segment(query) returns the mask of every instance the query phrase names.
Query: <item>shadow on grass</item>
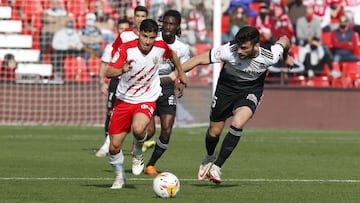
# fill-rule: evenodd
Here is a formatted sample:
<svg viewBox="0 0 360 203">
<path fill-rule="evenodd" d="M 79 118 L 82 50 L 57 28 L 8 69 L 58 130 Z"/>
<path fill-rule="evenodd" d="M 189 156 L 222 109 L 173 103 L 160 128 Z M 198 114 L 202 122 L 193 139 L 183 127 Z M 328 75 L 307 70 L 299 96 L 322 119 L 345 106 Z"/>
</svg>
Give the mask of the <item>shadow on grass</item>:
<svg viewBox="0 0 360 203">
<path fill-rule="evenodd" d="M 104 188 L 109 188 L 110 190 L 111 184 L 109 181 L 110 184 L 89 184 L 81 185 L 81 186 L 85 187 L 89 187 Z M 136 185 L 132 184 L 126 184 L 124 188 L 121 189 L 135 189 L 137 188 Z"/>
<path fill-rule="evenodd" d="M 238 187 L 241 185 L 237 184 L 218 184 L 210 183 L 211 182 L 204 184 L 190 184 L 195 187 L 207 188 L 211 188 L 215 189 L 220 188 L 225 188 Z"/>
</svg>

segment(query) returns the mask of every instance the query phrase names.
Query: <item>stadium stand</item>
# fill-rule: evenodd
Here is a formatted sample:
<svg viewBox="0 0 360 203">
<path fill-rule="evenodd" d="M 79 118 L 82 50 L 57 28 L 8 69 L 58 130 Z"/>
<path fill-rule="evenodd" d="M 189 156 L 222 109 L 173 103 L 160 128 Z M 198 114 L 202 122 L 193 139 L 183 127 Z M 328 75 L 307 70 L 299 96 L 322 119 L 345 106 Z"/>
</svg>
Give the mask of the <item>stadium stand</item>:
<svg viewBox="0 0 360 203">
<path fill-rule="evenodd" d="M 64 73 L 63 80 L 55 80 L 54 69 L 51 59 L 51 50 L 45 53 L 45 60 L 40 60 L 39 40 L 42 24 L 42 12 L 48 8 L 51 0 L 21 0 L 13 1 L 1 0 L 0 9 L 0 65 L 5 54 L 10 53 L 14 55 L 18 64 L 15 74 L 15 80 L 10 83 L 5 82 L 0 78 L 0 124 L 71 124 L 102 125 L 104 120 L 106 97 L 101 95 L 98 85 L 98 77 L 100 58 L 90 58 L 87 64 L 81 56 L 64 58 Z M 191 122 L 197 123 L 208 122 L 208 109 L 203 107 L 208 105 L 211 96 L 212 66 L 203 66 L 193 70 L 188 74 L 190 83 L 193 88 L 188 88 L 187 92 L 182 99 L 185 107 L 190 110 L 195 119 Z M 310 88 L 314 87 L 342 89 L 349 88 L 360 88 L 360 67 L 358 63 L 333 64 L 335 69 L 344 72 L 340 78 L 331 78 L 329 69 L 321 76 L 310 79 L 301 75 L 290 78 L 284 85 L 293 88 Z M 134 1 L 92 0 L 61 0 L 61 3 L 69 14 L 76 22 L 77 29 L 85 24 L 85 17 L 87 13 L 96 11 L 100 5 L 103 12 L 115 20 L 128 16 L 128 11 L 134 8 Z M 190 48 L 196 50 L 195 55 L 211 49 L 212 44 L 200 42 Z M 213 37 L 212 24 L 211 18 L 207 18 L 208 38 Z M 328 34 L 323 32 L 322 41 L 331 49 L 330 41 Z M 262 3 L 255 2 L 248 5 L 251 9 L 258 11 Z M 299 46 L 294 45 L 291 50 L 294 57 L 298 57 Z M 360 40 L 354 51 L 355 55 L 360 56 Z M 182 13 L 186 16 L 192 6 L 184 7 Z M 226 31 L 227 25 L 226 18 L 222 28 Z M 212 12 L 208 9 L 206 17 L 210 17 Z M 29 104 L 34 104 L 33 108 L 29 109 Z M 0 73 L 4 72 L 1 68 Z"/>
</svg>

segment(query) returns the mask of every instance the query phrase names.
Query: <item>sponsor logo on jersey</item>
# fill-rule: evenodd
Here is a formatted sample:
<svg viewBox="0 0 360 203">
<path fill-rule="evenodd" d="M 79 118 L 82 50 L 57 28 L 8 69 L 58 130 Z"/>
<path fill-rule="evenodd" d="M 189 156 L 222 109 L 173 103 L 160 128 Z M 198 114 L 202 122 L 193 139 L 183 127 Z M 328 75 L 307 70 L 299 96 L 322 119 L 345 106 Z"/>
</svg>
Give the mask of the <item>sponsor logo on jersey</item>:
<svg viewBox="0 0 360 203">
<path fill-rule="evenodd" d="M 154 111 L 154 108 L 153 107 L 146 104 L 142 104 L 141 107 L 141 109 L 148 109 L 151 113 L 152 115 Z"/>
</svg>

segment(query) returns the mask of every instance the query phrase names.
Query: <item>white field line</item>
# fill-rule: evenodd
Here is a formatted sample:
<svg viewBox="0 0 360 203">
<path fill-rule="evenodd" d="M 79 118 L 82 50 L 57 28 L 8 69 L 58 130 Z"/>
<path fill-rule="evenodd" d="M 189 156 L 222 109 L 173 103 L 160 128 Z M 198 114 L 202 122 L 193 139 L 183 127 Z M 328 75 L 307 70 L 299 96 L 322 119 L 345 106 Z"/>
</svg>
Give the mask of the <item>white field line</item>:
<svg viewBox="0 0 360 203">
<path fill-rule="evenodd" d="M 223 182 L 284 182 L 297 183 L 302 182 L 333 183 L 360 183 L 360 180 L 352 179 L 223 179 Z M 1 181 L 54 181 L 94 181 L 113 180 L 113 178 L 67 178 L 63 177 L 53 178 L 47 177 L 41 178 L 37 178 L 15 177 L 11 177 L 7 178 L 3 176 L 0 180 Z M 152 178 L 129 178 L 126 180 L 135 181 L 151 181 L 154 179 Z M 180 181 L 198 181 L 200 180 L 194 179 L 189 179 L 183 178 L 185 179 L 180 179 Z"/>
</svg>

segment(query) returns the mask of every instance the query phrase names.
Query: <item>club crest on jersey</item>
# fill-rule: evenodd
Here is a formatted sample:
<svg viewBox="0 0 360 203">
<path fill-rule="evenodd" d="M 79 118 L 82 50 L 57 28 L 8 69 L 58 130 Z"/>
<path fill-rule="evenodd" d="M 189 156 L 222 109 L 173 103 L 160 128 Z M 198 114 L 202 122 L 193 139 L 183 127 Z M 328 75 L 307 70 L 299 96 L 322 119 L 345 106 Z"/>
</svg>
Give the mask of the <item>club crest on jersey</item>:
<svg viewBox="0 0 360 203">
<path fill-rule="evenodd" d="M 118 60 L 120 55 L 119 51 L 117 51 L 114 55 L 111 61 L 113 63 L 114 63 Z"/>
<path fill-rule="evenodd" d="M 219 59 L 221 57 L 221 53 L 218 49 L 218 51 L 216 51 L 215 56 L 216 59 Z"/>
<path fill-rule="evenodd" d="M 251 101 L 255 103 L 256 106 L 258 104 L 258 100 L 256 96 L 253 94 L 248 94 L 246 98 L 246 99 Z"/>
</svg>

